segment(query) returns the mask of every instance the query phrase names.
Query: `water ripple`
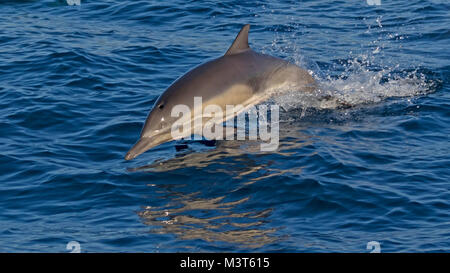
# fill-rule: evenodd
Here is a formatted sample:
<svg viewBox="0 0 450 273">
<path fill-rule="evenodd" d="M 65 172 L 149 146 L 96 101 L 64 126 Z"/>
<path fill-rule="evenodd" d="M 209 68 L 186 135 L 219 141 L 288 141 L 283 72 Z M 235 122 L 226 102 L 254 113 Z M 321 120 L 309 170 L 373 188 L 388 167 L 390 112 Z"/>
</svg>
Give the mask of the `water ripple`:
<svg viewBox="0 0 450 273">
<path fill-rule="evenodd" d="M 365 252 L 367 241 L 380 241 L 383 252 L 448 252 L 450 235 L 449 110 L 449 4 L 444 1 L 382 1 L 382 6 L 368 6 L 365 2 L 329 1 L 278 2 L 260 1 L 176 1 L 164 3 L 156 1 L 82 1 L 81 6 L 70 6 L 63 0 L 25 1 L 10 0 L 0 2 L 0 209 L 1 251 L 64 252 L 68 241 L 79 241 L 86 252 L 260 251 L 265 252 Z M 260 152 L 258 142 L 246 141 L 165 143 L 131 162 L 123 162 L 123 156 L 139 135 L 144 120 L 156 99 L 171 82 L 194 66 L 224 53 L 240 28 L 245 23 L 251 23 L 250 44 L 256 50 L 287 59 L 308 69 L 321 85 L 316 93 L 303 95 L 293 90 L 273 100 L 285 109 L 280 114 L 280 149 L 274 153 Z"/>
</svg>

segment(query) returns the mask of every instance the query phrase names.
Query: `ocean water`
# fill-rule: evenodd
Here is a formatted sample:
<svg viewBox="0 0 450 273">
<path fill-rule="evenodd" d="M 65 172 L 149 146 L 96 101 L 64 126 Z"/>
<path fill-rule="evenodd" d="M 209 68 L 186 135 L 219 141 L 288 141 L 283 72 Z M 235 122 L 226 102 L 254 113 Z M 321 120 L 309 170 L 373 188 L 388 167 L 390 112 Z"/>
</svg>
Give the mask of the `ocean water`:
<svg viewBox="0 0 450 273">
<path fill-rule="evenodd" d="M 0 1 L 0 252 L 69 252 L 67 243 L 77 241 L 82 252 L 368 252 L 367 242 L 377 241 L 382 252 L 450 252 L 450 64 L 450 4 L 443 0 L 381 1 L 381 5 L 368 5 L 366 1 L 178 1 L 81 0 L 81 5 L 70 5 L 65 1 Z M 186 149 L 176 151 L 174 142 L 163 144 L 130 161 L 124 161 L 124 155 L 137 139 L 148 112 L 157 98 L 175 79 L 202 62 L 221 56 L 228 48 L 241 27 L 251 23 L 250 45 L 254 50 L 284 58 L 306 68 L 321 86 L 312 96 L 290 91 L 274 99 L 284 110 L 280 114 L 280 147 L 276 152 L 260 152 L 258 143 L 242 141 L 217 142 L 213 145 L 191 142 Z"/>
</svg>

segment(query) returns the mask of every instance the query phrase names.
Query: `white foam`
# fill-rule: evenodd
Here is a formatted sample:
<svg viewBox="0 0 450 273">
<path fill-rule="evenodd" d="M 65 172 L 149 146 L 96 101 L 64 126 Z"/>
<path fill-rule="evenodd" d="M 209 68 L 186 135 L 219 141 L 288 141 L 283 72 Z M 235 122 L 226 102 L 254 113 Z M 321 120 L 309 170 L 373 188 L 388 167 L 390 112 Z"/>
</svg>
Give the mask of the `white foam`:
<svg viewBox="0 0 450 273">
<path fill-rule="evenodd" d="M 387 98 L 398 97 L 412 97 L 425 94 L 432 91 L 431 84 L 426 80 L 425 76 L 416 70 L 403 73 L 397 71 L 398 65 L 391 68 L 387 68 L 372 70 L 369 62 L 356 58 L 345 64 L 345 71 L 337 76 L 325 75 L 328 73 L 321 71 L 309 70 L 310 74 L 315 78 L 318 84 L 319 88 L 312 93 L 306 93 L 295 90 L 287 90 L 273 99 L 275 103 L 279 104 L 283 109 L 299 108 L 333 109 L 343 107 L 350 107 L 365 104 L 369 104 L 381 102 Z M 311 63 L 307 64 L 303 63 L 303 58 L 298 58 L 297 64 L 302 67 L 311 67 Z"/>
</svg>

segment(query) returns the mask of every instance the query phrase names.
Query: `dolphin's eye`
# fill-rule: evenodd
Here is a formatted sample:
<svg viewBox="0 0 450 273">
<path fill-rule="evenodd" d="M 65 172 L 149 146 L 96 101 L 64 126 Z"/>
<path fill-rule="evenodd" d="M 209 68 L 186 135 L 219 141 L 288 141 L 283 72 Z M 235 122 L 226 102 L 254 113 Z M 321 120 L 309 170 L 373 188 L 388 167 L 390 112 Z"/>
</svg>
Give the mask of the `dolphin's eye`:
<svg viewBox="0 0 450 273">
<path fill-rule="evenodd" d="M 160 104 L 158 107 L 159 109 L 163 109 L 164 108 L 164 104 Z"/>
</svg>

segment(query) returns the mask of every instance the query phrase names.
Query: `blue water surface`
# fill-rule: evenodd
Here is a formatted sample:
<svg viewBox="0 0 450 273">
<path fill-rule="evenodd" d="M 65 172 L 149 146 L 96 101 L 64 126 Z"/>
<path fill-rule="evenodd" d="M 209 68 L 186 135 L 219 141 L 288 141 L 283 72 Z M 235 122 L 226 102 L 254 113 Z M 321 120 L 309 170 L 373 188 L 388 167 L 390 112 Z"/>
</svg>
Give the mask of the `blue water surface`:
<svg viewBox="0 0 450 273">
<path fill-rule="evenodd" d="M 367 242 L 379 241 L 382 252 L 450 252 L 450 64 L 450 3 L 444 0 L 381 1 L 381 5 L 368 5 L 366 1 L 189 1 L 185 0 L 163 1 L 85 0 L 78 6 L 54 0 L 37 1 L 0 1 L 0 252 L 68 252 L 65 247 L 70 240 L 79 242 L 82 252 L 367 252 Z M 322 105 L 320 101 L 294 94 L 277 99 L 286 111 L 281 114 L 279 151 L 261 152 L 258 144 L 242 141 L 219 142 L 212 146 L 194 142 L 178 152 L 173 142 L 161 145 L 128 162 L 122 158 L 137 139 L 148 112 L 159 95 L 177 78 L 196 65 L 223 55 L 242 26 L 251 23 L 250 45 L 255 50 L 287 59 L 308 69 L 337 104 Z"/>
</svg>

